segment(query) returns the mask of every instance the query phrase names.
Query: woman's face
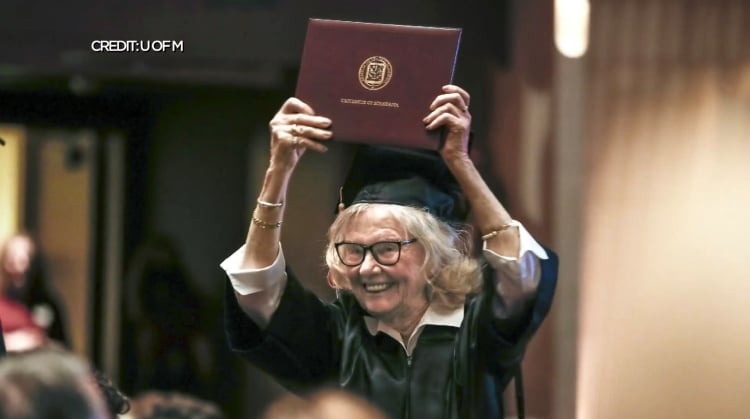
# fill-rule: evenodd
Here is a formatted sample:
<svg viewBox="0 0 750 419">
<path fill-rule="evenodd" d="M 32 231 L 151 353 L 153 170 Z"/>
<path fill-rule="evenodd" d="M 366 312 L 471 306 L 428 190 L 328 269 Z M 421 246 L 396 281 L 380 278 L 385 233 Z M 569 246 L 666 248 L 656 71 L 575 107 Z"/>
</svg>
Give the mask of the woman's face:
<svg viewBox="0 0 750 419">
<path fill-rule="evenodd" d="M 402 247 L 400 258 L 396 264 L 389 266 L 378 263 L 373 256 L 371 251 L 366 251 L 364 260 L 360 265 L 346 268 L 345 272 L 351 285 L 353 294 L 363 308 L 371 315 L 383 321 L 402 320 L 414 321 L 423 314 L 427 302 L 425 290 L 426 284 L 421 269 L 425 257 L 424 250 L 419 241 Z M 413 237 L 406 237 L 404 230 L 386 206 L 373 206 L 358 215 L 352 220 L 344 234 L 342 241 L 371 245 L 376 242 L 389 241 L 401 242 L 413 239 Z"/>
<path fill-rule="evenodd" d="M 30 266 L 34 251 L 34 246 L 30 239 L 22 236 L 18 236 L 9 240 L 6 246 L 5 260 L 2 261 L 3 265 L 3 270 L 15 280 L 22 281 L 24 275 L 28 270 Z M 15 286 L 22 286 L 22 283 L 14 283 Z"/>
</svg>

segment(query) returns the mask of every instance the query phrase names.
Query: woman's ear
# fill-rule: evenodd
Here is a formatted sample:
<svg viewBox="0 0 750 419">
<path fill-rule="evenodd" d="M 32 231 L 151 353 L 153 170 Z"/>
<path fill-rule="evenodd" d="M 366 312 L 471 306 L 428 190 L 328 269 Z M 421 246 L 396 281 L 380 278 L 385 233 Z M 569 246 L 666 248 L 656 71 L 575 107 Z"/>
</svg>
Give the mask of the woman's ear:
<svg viewBox="0 0 750 419">
<path fill-rule="evenodd" d="M 337 301 L 340 298 L 343 287 L 338 284 L 337 283 L 333 273 L 330 269 L 327 274 L 327 281 L 330 287 L 334 289 L 336 297 Z"/>
<path fill-rule="evenodd" d="M 339 288 L 336 283 L 334 278 L 332 272 L 329 270 L 327 274 L 327 281 L 330 287 L 334 289 L 338 289 Z"/>
<path fill-rule="evenodd" d="M 336 275 L 332 270 L 329 270 L 327 274 L 327 281 L 330 287 L 334 289 L 337 293 L 340 291 L 346 291 L 351 290 L 351 286 L 348 280 L 345 276 L 340 274 Z"/>
</svg>

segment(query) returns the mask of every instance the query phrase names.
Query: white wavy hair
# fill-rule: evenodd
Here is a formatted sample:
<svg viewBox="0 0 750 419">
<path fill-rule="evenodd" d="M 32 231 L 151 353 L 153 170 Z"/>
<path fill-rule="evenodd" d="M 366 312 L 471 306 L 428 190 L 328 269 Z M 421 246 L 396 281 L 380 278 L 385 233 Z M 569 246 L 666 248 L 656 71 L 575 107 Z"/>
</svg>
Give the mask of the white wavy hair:
<svg viewBox="0 0 750 419">
<path fill-rule="evenodd" d="M 401 205 L 374 203 L 359 203 L 351 206 L 340 213 L 329 228 L 325 259 L 332 281 L 338 288 L 351 289 L 351 285 L 346 273 L 347 267 L 341 263 L 335 249 L 335 243 L 343 240 L 344 236 L 354 219 L 374 207 L 385 207 L 402 228 L 406 238 L 417 238 L 416 245 L 422 246 L 425 252 L 425 257 L 421 271 L 426 285 L 425 290 L 428 301 L 435 301 L 449 308 L 461 307 L 464 303 L 467 295 L 478 292 L 481 286 L 482 274 L 479 261 L 471 255 L 471 236 L 467 227 L 455 228 L 421 209 Z"/>
</svg>

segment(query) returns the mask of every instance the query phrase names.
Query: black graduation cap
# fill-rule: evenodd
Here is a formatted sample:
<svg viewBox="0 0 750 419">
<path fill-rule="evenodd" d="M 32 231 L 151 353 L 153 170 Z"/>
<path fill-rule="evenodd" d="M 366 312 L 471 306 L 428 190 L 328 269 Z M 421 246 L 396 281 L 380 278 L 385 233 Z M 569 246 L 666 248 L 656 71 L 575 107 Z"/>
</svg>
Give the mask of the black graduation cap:
<svg viewBox="0 0 750 419">
<path fill-rule="evenodd" d="M 437 151 L 421 150 L 369 145 L 361 145 L 355 152 L 350 168 L 341 191 L 341 200 L 346 207 L 356 203 L 379 203 L 405 205 L 423 209 L 443 220 L 452 223 L 465 221 L 468 213 L 468 205 L 455 179 Z"/>
</svg>

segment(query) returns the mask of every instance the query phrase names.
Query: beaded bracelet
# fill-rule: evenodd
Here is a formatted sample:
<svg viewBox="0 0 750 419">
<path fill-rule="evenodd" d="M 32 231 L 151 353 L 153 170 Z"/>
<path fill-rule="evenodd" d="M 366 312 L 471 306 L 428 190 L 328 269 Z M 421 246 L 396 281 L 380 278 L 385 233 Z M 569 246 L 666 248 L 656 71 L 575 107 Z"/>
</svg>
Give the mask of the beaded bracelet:
<svg viewBox="0 0 750 419">
<path fill-rule="evenodd" d="M 283 221 L 279 221 L 274 223 L 269 223 L 264 221 L 257 217 L 256 213 L 254 212 L 253 211 L 252 220 L 253 224 L 263 229 L 271 229 L 278 228 L 282 225 Z"/>
<path fill-rule="evenodd" d="M 517 222 L 514 220 L 509 223 L 503 225 L 497 229 L 490 232 L 486 234 L 481 236 L 481 240 L 484 241 L 488 240 L 496 236 L 501 232 L 506 230 L 517 225 Z"/>
</svg>

